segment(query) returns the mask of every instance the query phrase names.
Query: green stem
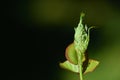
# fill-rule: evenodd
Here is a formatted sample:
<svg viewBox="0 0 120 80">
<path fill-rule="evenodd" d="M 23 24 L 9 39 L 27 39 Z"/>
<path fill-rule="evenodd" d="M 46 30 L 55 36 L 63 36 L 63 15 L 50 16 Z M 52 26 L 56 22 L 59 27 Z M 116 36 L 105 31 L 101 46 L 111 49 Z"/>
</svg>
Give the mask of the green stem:
<svg viewBox="0 0 120 80">
<path fill-rule="evenodd" d="M 82 57 L 80 56 L 82 56 L 80 52 L 78 54 L 78 63 L 79 75 L 79 79 L 82 80 L 83 80 L 82 67 Z"/>
</svg>

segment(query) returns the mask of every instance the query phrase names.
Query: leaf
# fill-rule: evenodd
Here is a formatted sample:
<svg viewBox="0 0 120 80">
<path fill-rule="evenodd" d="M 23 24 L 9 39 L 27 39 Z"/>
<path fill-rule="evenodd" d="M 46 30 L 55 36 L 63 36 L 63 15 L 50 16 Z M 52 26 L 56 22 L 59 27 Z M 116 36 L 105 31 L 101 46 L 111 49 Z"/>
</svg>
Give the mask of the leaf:
<svg viewBox="0 0 120 80">
<path fill-rule="evenodd" d="M 65 56 L 69 62 L 74 63 L 72 64 L 77 64 L 78 63 L 77 56 L 74 46 L 74 43 L 71 43 L 66 49 Z"/>
<path fill-rule="evenodd" d="M 61 67 L 65 69 L 73 72 L 78 73 L 78 65 L 73 64 L 68 61 L 66 61 L 64 62 L 59 64 L 60 66 Z"/>
<path fill-rule="evenodd" d="M 89 72 L 95 71 L 93 70 L 98 66 L 99 62 L 97 60 L 89 59 L 89 63 L 87 68 L 85 72 L 83 73 L 85 74 Z"/>
<path fill-rule="evenodd" d="M 78 64 L 77 55 L 76 51 L 75 50 L 74 43 L 71 43 L 66 49 L 65 56 L 67 60 L 71 63 L 76 64 L 74 65 Z M 82 62 L 85 61 L 85 55 L 83 53 Z"/>
<path fill-rule="evenodd" d="M 61 68 L 63 68 L 70 71 L 77 73 L 79 73 L 78 69 L 78 65 L 73 64 L 68 61 L 66 61 L 64 62 L 59 64 Z M 89 59 L 89 63 L 85 72 L 83 73 L 85 74 L 89 72 L 95 71 L 93 70 L 98 66 L 99 62 L 97 60 Z"/>
</svg>

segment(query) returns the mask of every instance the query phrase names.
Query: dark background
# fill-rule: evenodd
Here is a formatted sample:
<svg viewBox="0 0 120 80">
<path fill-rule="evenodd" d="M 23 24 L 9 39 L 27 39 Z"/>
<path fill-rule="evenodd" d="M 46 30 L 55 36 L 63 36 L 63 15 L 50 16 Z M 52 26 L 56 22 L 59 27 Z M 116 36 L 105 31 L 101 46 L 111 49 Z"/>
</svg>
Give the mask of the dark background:
<svg viewBox="0 0 120 80">
<path fill-rule="evenodd" d="M 59 62 L 61 62 L 65 61 L 65 59 L 64 55 L 65 49 L 69 44 L 73 42 L 74 32 L 74 27 L 77 27 L 77 25 L 79 21 L 80 12 L 83 11 L 87 14 L 84 20 L 84 23 L 88 24 L 88 26 L 94 25 L 98 27 L 97 29 L 91 30 L 91 39 L 88 49 L 91 53 L 93 52 L 97 52 L 102 49 L 103 49 L 103 46 L 109 46 L 112 40 L 114 39 L 111 37 L 117 34 L 118 36 L 120 33 L 112 34 L 114 33 L 108 32 L 108 34 L 105 30 L 109 27 L 105 27 L 110 21 L 107 22 L 111 16 L 116 17 L 113 15 L 119 15 L 120 11 L 120 6 L 119 2 L 115 1 L 85 1 L 69 0 L 61 1 L 57 0 L 57 1 L 53 0 L 49 1 L 50 0 L 41 1 L 43 0 L 12 0 L 12 1 L 5 2 L 9 4 L 6 4 L 7 8 L 5 8 L 5 17 L 6 17 L 4 25 L 8 27 L 6 27 L 7 41 L 6 39 L 7 46 L 5 46 L 6 50 L 6 51 L 10 52 L 6 55 L 8 56 L 7 61 L 7 71 L 8 75 L 5 77 L 8 77 L 8 80 L 57 80 L 64 79 L 64 77 L 60 79 L 60 71 L 63 71 L 62 70 L 59 66 Z M 116 13 L 111 13 L 110 13 L 109 9 L 114 10 L 110 12 L 116 12 Z M 106 4 L 110 4 L 110 8 L 104 7 L 109 5 Z M 92 54 L 93 58 L 97 54 Z M 116 33 L 116 30 L 120 29 L 118 26 L 115 31 Z M 118 38 L 117 38 L 118 42 L 120 39 Z M 112 31 L 113 28 L 109 29 Z M 104 11 L 107 10 L 109 11 Z"/>
</svg>

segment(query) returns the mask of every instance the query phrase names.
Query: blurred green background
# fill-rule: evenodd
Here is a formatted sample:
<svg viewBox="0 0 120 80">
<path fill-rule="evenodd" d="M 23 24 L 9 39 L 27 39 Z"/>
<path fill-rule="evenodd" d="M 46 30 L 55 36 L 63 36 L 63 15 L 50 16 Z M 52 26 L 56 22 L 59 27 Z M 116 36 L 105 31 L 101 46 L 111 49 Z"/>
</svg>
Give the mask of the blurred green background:
<svg viewBox="0 0 120 80">
<path fill-rule="evenodd" d="M 9 4 L 7 9 L 6 10 L 6 14 L 8 22 L 8 26 L 11 27 L 16 27 L 16 32 L 12 36 L 16 39 L 12 39 L 11 45 L 15 44 L 14 46 L 10 47 L 12 53 L 8 55 L 10 58 L 8 62 L 8 80 L 63 80 L 78 80 L 78 75 L 68 71 L 64 70 L 59 67 L 59 62 L 62 62 L 66 60 L 64 55 L 65 49 L 69 44 L 73 42 L 74 32 L 74 27 L 77 27 L 79 21 L 80 13 L 83 11 L 86 15 L 83 22 L 89 26 L 96 26 L 97 28 L 91 30 L 90 42 L 88 48 L 89 57 L 100 61 L 100 65 L 96 68 L 94 72 L 90 73 L 89 73 L 84 76 L 85 80 L 120 80 L 120 57 L 120 5 L 119 1 L 99 0 L 91 0 L 93 1 L 85 0 L 12 0 L 14 1 L 9 1 Z"/>
</svg>

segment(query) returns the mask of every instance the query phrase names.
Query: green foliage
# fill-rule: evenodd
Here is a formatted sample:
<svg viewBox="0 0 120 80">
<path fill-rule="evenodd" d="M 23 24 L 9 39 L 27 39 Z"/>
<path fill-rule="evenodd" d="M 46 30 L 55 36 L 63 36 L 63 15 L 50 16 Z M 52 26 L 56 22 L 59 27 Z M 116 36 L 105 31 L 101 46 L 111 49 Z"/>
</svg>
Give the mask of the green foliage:
<svg viewBox="0 0 120 80">
<path fill-rule="evenodd" d="M 60 63 L 60 66 L 65 69 L 69 70 L 76 73 L 79 73 L 78 69 L 78 65 L 73 64 L 68 61 L 64 61 L 66 62 Z"/>
<path fill-rule="evenodd" d="M 64 61 L 66 62 L 60 63 L 60 66 L 64 69 L 66 69 L 73 72 L 78 73 L 79 73 L 78 66 L 78 65 L 73 64 L 68 61 Z M 89 62 L 87 68 L 84 73 L 85 74 L 89 72 L 92 72 L 96 67 L 99 63 L 98 61 L 91 59 L 89 59 Z"/>
<path fill-rule="evenodd" d="M 61 63 L 60 64 L 61 67 L 67 70 L 69 70 L 76 73 L 79 73 L 79 76 L 80 80 L 83 80 L 83 74 L 85 74 L 89 72 L 92 72 L 96 67 L 99 63 L 98 61 L 91 59 L 89 59 L 87 53 L 86 53 L 89 41 L 89 32 L 92 27 L 88 28 L 86 24 L 85 27 L 82 23 L 82 18 L 83 18 L 85 14 L 83 13 L 81 13 L 79 25 L 78 23 L 78 27 L 75 28 L 74 41 L 73 43 L 69 45 L 66 49 L 65 55 L 67 60 L 65 62 Z"/>
<path fill-rule="evenodd" d="M 67 59 L 70 63 L 77 64 L 78 64 L 77 55 L 77 54 L 74 47 L 74 43 L 70 44 L 66 49 L 66 51 L 65 55 Z"/>
<path fill-rule="evenodd" d="M 99 63 L 97 60 L 89 59 L 88 65 L 87 68 L 84 73 L 85 74 L 89 72 L 95 71 L 94 70 L 97 66 Z"/>
</svg>

